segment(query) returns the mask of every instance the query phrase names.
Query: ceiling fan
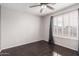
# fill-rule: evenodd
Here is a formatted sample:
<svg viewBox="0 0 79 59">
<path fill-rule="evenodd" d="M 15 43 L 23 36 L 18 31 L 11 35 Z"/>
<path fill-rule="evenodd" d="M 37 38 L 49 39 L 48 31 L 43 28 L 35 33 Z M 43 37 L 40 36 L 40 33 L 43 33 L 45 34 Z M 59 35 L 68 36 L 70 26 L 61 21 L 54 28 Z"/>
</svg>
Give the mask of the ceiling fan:
<svg viewBox="0 0 79 59">
<path fill-rule="evenodd" d="M 54 8 L 50 6 L 49 5 L 49 4 L 54 5 L 57 3 L 41 3 L 38 5 L 28 6 L 31 8 L 40 6 L 41 8 L 40 13 L 42 13 L 45 8 L 50 8 L 48 9 L 54 10 Z"/>
</svg>

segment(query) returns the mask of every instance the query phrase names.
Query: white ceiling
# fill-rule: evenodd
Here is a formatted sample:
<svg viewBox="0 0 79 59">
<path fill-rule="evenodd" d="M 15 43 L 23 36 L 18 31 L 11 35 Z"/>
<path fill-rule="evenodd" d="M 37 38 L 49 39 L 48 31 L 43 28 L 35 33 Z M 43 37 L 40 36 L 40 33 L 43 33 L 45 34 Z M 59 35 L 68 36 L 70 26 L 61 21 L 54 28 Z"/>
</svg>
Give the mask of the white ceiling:
<svg viewBox="0 0 79 59">
<path fill-rule="evenodd" d="M 2 6 L 13 9 L 24 12 L 27 12 L 35 15 L 44 16 L 44 15 L 52 13 L 67 7 L 75 4 L 76 3 L 56 3 L 55 5 L 51 5 L 51 3 L 50 6 L 51 6 L 55 9 L 53 10 L 51 10 L 47 8 L 46 8 L 41 15 L 40 11 L 41 7 L 39 6 L 40 7 L 29 8 L 29 6 L 36 5 L 40 4 L 38 3 L 6 3 L 2 4 Z"/>
</svg>

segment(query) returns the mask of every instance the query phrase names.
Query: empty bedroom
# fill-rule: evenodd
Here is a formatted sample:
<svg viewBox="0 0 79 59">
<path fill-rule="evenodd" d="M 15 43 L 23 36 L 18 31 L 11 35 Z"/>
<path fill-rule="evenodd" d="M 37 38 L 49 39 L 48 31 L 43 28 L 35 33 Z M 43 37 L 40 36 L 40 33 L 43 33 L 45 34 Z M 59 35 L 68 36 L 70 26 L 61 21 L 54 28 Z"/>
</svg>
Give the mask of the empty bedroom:
<svg viewBox="0 0 79 59">
<path fill-rule="evenodd" d="M 0 56 L 78 56 L 79 54 L 79 3 L 0 3 Z"/>
</svg>

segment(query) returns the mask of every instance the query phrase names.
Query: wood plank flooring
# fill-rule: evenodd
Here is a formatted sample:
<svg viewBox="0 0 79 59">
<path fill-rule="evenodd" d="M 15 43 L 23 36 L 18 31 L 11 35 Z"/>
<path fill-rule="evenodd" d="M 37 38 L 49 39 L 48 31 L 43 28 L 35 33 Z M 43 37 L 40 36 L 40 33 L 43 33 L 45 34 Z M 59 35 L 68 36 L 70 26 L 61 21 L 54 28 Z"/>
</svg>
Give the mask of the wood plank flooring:
<svg viewBox="0 0 79 59">
<path fill-rule="evenodd" d="M 2 51 L 2 50 L 0 54 L 1 54 L 1 56 L 54 56 L 54 53 L 53 52 L 55 52 L 63 56 L 77 56 L 77 52 L 73 50 L 57 45 L 54 46 L 53 45 L 49 45 L 48 42 L 42 40 L 41 41 L 35 42 L 34 43 L 30 43 L 30 44 L 22 45 L 22 46 L 13 47 L 13 48 L 6 49 Z M 1 54 L 2 53 L 2 54 Z"/>
</svg>

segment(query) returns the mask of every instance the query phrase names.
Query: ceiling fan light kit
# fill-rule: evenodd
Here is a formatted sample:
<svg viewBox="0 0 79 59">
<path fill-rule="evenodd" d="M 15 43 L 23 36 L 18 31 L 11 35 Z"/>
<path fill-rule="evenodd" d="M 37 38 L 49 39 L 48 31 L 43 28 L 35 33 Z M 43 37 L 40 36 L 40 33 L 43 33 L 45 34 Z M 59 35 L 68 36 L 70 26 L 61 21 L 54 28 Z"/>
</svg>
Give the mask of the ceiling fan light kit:
<svg viewBox="0 0 79 59">
<path fill-rule="evenodd" d="M 46 5 L 42 5 L 41 8 L 47 8 L 47 6 Z"/>
<path fill-rule="evenodd" d="M 54 10 L 54 8 L 50 6 L 49 5 L 49 4 L 54 5 L 57 3 L 40 3 L 40 5 L 34 5 L 29 7 L 31 8 L 40 6 L 40 8 L 41 6 L 40 13 L 42 13 L 44 9 L 49 8 L 49 9 Z"/>
</svg>

